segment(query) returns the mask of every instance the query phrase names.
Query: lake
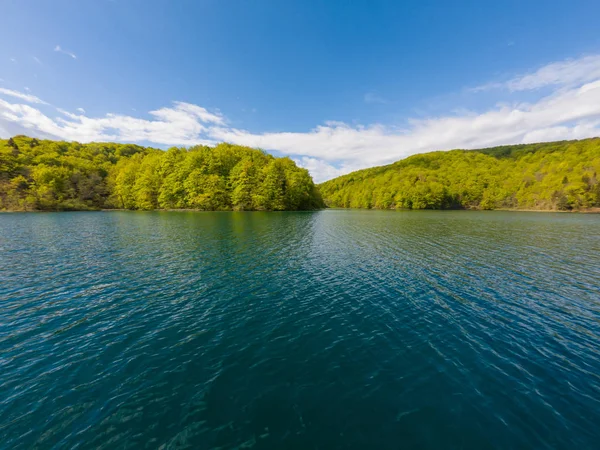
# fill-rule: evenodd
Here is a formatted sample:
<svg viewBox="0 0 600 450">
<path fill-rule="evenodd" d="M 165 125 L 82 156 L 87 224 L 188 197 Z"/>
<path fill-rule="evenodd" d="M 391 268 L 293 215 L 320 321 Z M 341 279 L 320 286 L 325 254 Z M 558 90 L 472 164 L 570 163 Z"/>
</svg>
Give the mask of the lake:
<svg viewBox="0 0 600 450">
<path fill-rule="evenodd" d="M 377 449 L 598 448 L 600 429 L 600 216 L 544 213 L 441 211 L 408 212 L 328 210 L 302 213 L 136 212 L 24 213 L 0 214 L 0 448 L 136 448 Z"/>
</svg>

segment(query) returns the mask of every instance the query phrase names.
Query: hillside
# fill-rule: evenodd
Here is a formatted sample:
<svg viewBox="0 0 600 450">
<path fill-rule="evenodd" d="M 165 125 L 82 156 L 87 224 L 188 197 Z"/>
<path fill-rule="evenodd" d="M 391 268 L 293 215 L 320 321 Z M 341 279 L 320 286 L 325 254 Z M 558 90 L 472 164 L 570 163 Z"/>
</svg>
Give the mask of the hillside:
<svg viewBox="0 0 600 450">
<path fill-rule="evenodd" d="M 479 150 L 463 150 L 441 151 L 416 155 L 389 165 L 362 170 L 322 183 L 319 187 L 327 205 L 331 207 L 393 209 L 495 209 L 504 208 L 550 210 L 576 210 L 600 206 L 600 137 L 576 141 L 568 141 L 496 147 Z"/>
<path fill-rule="evenodd" d="M 215 147 L 197 146 L 189 149 L 175 148 L 164 151 L 130 144 L 98 143 L 82 144 L 75 142 L 40 140 L 23 136 L 17 136 L 8 140 L 0 140 L 0 210 L 89 210 L 106 208 L 147 210 L 158 209 L 245 210 L 304 210 L 320 208 L 324 205 L 308 171 L 298 167 L 290 158 L 278 158 L 256 149 L 220 143 Z"/>
</svg>

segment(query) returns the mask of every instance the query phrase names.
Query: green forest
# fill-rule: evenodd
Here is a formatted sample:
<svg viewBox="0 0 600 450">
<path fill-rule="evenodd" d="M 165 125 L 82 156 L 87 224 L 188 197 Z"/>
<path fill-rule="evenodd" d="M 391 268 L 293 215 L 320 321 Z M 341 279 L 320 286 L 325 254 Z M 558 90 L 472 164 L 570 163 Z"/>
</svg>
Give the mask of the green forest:
<svg viewBox="0 0 600 450">
<path fill-rule="evenodd" d="M 405 209 L 522 209 L 545 210 L 581 210 L 600 206 L 600 138 L 585 140 L 506 146 L 476 150 L 462 150 L 442 151 L 415 155 L 389 165 L 362 170 L 339 177 L 318 186 L 328 206 L 346 208 Z"/>
<path fill-rule="evenodd" d="M 310 210 L 325 206 L 307 170 L 299 167 L 289 158 L 277 158 L 260 150 L 222 143 L 214 147 L 198 146 L 188 148 L 172 148 L 166 151 L 131 144 L 62 142 L 18 136 L 0 141 L 0 210 L 81 210 L 114 209 L 148 210 L 159 209 L 238 210 Z"/>
<path fill-rule="evenodd" d="M 583 210 L 600 206 L 600 139 L 505 146 L 476 150 L 452 150 L 415 155 L 392 164 L 358 171 L 315 186 L 307 170 L 300 168 L 289 158 L 277 158 L 260 150 L 225 143 L 212 147 L 172 148 L 166 151 L 131 144 L 63 142 L 17 136 L 0 142 L 0 210 L 81 210 L 114 209 L 148 210 L 161 209 L 233 210 L 311 210 L 325 207 L 391 209 L 498 209 Z"/>
</svg>

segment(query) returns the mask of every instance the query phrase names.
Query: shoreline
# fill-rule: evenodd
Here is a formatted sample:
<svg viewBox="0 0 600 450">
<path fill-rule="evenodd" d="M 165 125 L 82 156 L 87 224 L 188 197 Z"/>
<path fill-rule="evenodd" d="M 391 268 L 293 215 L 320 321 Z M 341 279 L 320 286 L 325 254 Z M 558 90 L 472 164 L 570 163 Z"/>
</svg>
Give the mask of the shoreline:
<svg viewBox="0 0 600 450">
<path fill-rule="evenodd" d="M 523 209 L 513 208 L 501 208 L 489 210 L 477 209 L 392 209 L 362 208 L 327 208 L 311 210 L 283 210 L 279 211 L 267 210 L 213 210 L 191 209 L 164 209 L 142 210 L 116 209 L 62 210 L 0 210 L 0 214 L 23 213 L 54 213 L 77 212 L 218 212 L 229 213 L 233 212 L 240 213 L 265 212 L 274 212 L 278 213 L 285 212 L 312 212 L 329 210 L 344 211 L 398 211 L 407 212 L 430 211 L 461 211 L 465 212 L 482 211 L 492 212 L 493 211 L 516 212 L 555 213 L 580 214 L 600 214 L 600 207 L 595 207 L 586 209 L 574 210 Z"/>
<path fill-rule="evenodd" d="M 442 212 L 451 211 L 476 212 L 491 212 L 495 211 L 514 212 L 527 212 L 550 213 L 566 213 L 570 214 L 574 213 L 587 214 L 600 214 L 600 207 L 596 207 L 576 210 L 562 210 L 540 209 L 534 209 L 528 208 L 524 209 L 512 208 L 499 208 L 486 210 L 482 209 L 469 208 L 459 209 L 397 209 L 391 208 L 387 209 L 373 208 L 348 208 L 330 207 L 329 210 L 337 210 L 341 211 L 345 210 L 362 211 L 398 211 L 407 212 L 430 211 L 444 211 Z"/>
</svg>

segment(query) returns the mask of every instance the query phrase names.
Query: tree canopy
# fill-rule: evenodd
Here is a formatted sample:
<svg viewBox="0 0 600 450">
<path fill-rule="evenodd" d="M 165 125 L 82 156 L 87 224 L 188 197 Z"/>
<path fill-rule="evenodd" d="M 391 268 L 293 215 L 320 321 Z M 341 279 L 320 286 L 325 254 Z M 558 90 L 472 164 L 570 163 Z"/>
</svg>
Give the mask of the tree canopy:
<svg viewBox="0 0 600 450">
<path fill-rule="evenodd" d="M 0 140 L 0 210 L 85 210 L 109 208 L 146 210 L 159 209 L 242 210 L 309 210 L 323 207 L 322 194 L 328 206 L 347 208 L 408 209 L 492 209 L 505 208 L 551 210 L 577 210 L 600 206 L 600 139 L 505 146 L 476 150 L 456 150 L 415 155 L 389 165 L 362 170 L 325 182 L 317 188 L 306 170 L 298 167 L 290 158 L 277 158 L 260 150 L 223 143 L 213 147 L 172 148 L 166 151 L 131 144 L 63 142 L 16 136 L 7 140 Z"/>
<path fill-rule="evenodd" d="M 309 210 L 323 207 L 323 201 L 307 170 L 299 167 L 289 158 L 277 158 L 260 150 L 223 143 L 213 147 L 172 148 L 167 151 L 130 144 L 102 143 L 81 144 L 76 142 L 41 140 L 24 136 L 16 136 L 7 140 L 0 140 L 0 210 L 89 210 L 107 208 L 141 210 L 164 209 L 237 210 Z"/>
<path fill-rule="evenodd" d="M 419 154 L 386 166 L 357 171 L 323 183 L 319 187 L 327 205 L 333 207 L 354 208 L 401 209 L 495 209 L 504 208 L 548 210 L 576 210 L 600 206 L 600 138 L 570 141 L 497 147 L 479 150 L 457 150 Z"/>
</svg>

